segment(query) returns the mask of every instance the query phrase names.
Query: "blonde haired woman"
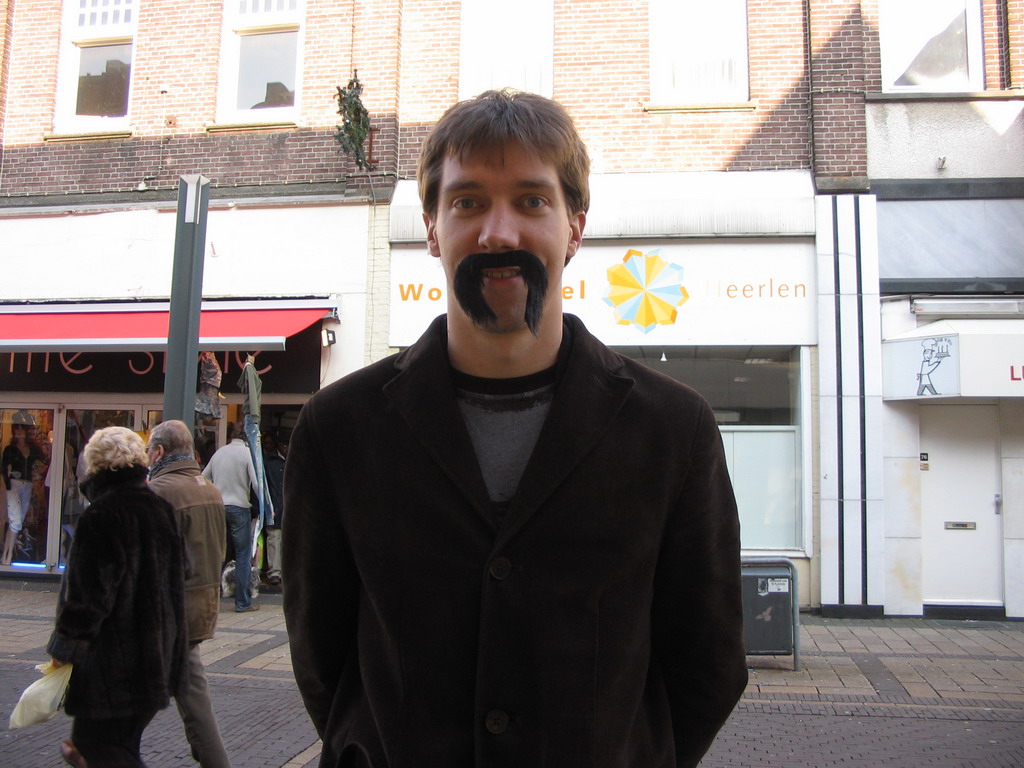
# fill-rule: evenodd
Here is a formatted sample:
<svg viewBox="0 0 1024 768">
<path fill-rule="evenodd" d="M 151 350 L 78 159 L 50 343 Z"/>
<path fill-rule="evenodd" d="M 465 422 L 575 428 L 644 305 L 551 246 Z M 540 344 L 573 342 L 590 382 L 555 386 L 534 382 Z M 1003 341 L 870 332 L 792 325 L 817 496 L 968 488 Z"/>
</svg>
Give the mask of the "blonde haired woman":
<svg viewBox="0 0 1024 768">
<path fill-rule="evenodd" d="M 187 650 L 184 614 L 185 544 L 170 505 L 146 487 L 148 461 L 142 438 L 124 427 L 109 427 L 96 432 L 83 450 L 88 473 L 81 488 L 91 503 L 79 521 L 63 579 L 55 629 L 46 648 L 56 663 L 74 663 L 65 705 L 66 713 L 74 717 L 71 740 L 62 745 L 63 758 L 72 765 L 100 768 L 107 766 L 144 766 L 140 754 L 141 734 L 159 709 L 165 708 L 183 684 Z"/>
</svg>

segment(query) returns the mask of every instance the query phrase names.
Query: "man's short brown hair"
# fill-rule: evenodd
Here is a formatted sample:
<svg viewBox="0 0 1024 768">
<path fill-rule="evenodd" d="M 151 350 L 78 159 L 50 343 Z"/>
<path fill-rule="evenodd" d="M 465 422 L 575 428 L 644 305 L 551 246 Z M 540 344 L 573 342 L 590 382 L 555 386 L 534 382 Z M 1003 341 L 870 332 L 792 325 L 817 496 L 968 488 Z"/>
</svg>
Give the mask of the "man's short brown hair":
<svg viewBox="0 0 1024 768">
<path fill-rule="evenodd" d="M 474 98 L 454 104 L 442 117 L 424 143 L 419 160 L 417 178 L 423 210 L 432 220 L 436 215 L 443 162 L 449 157 L 463 158 L 472 153 L 499 149 L 510 144 L 517 144 L 556 166 L 569 214 L 586 213 L 590 204 L 588 152 L 565 109 L 555 101 L 535 94 L 506 89 L 487 91 Z"/>
</svg>

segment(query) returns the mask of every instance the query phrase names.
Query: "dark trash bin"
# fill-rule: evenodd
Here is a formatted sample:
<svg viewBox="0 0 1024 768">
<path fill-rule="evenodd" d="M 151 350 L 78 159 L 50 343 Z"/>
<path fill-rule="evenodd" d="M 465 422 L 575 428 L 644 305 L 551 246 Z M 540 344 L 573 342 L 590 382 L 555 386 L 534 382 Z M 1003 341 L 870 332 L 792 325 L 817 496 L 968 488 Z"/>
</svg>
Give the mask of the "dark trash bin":
<svg viewBox="0 0 1024 768">
<path fill-rule="evenodd" d="M 741 563 L 741 583 L 746 651 L 747 655 L 793 655 L 793 670 L 799 669 L 799 607 L 797 573 L 794 563 L 786 558 L 744 558 Z"/>
</svg>

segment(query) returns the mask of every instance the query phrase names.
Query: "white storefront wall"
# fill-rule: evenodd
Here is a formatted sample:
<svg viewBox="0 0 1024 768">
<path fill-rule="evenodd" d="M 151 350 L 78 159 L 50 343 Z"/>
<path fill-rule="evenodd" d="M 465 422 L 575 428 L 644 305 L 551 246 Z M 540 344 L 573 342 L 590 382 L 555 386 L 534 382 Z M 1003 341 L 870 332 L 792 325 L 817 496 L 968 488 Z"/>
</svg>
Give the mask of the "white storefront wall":
<svg viewBox="0 0 1024 768">
<path fill-rule="evenodd" d="M 851 616 L 880 614 L 885 598 L 884 502 L 882 476 L 881 360 L 879 322 L 879 291 L 876 206 L 873 195 L 843 195 L 816 198 L 816 247 L 819 296 L 818 316 L 816 481 L 820 592 L 823 613 Z"/>
<path fill-rule="evenodd" d="M 636 239 L 621 241 L 587 241 L 565 270 L 563 284 L 563 311 L 579 316 L 593 333 L 610 346 L 749 345 L 814 345 L 817 341 L 815 316 L 818 303 L 812 241 L 758 239 L 689 241 Z M 396 245 L 392 251 L 391 329 L 390 344 L 397 347 L 412 344 L 433 318 L 445 311 L 447 290 L 439 261 L 429 256 L 424 245 Z M 629 297 L 617 306 L 610 281 L 622 275 L 622 267 L 634 281 L 624 289 Z M 653 310 L 650 325 L 635 305 L 642 305 L 646 295 L 664 311 L 662 315 Z"/>
<path fill-rule="evenodd" d="M 924 319 L 913 315 L 910 297 L 892 297 L 882 303 L 883 363 L 885 368 L 884 449 L 886 514 L 886 612 L 895 615 L 917 615 L 939 608 L 1003 609 L 1008 617 L 1024 617 L 1024 319 Z M 964 475 L 954 461 L 971 469 Z"/>
<path fill-rule="evenodd" d="M 969 318 L 951 306 L 944 316 L 917 317 L 911 310 L 910 296 L 883 299 L 880 311 L 884 400 L 882 404 L 884 535 L 877 548 L 884 554 L 884 609 L 889 615 L 921 615 L 930 606 L 992 607 L 1001 602 L 1007 616 L 1024 617 L 1024 330 L 1019 312 L 1016 320 Z M 1019 180 L 1024 174 L 1024 103 L 1013 94 L 988 91 L 982 99 L 869 99 L 866 108 L 869 177 L 874 180 L 931 180 L 946 193 L 934 198 L 886 200 L 887 221 L 880 229 L 885 254 L 882 278 L 956 278 L 967 284 L 1020 276 L 1020 195 L 974 197 L 977 182 Z M 975 499 L 962 495 L 973 482 L 945 469 L 947 454 L 973 461 L 989 456 L 1002 504 L 994 505 L 991 491 L 979 482 Z M 998 600 L 969 583 L 980 565 L 996 567 L 1001 579 Z M 961 509 L 935 510 L 936 500 L 948 496 L 963 500 Z M 948 297 L 950 303 L 984 301 L 984 297 Z M 987 526 L 997 533 L 979 550 Z M 935 582 L 936 572 L 952 574 L 949 582 Z M 1021 296 L 992 296 L 1003 303 Z"/>
<path fill-rule="evenodd" d="M 324 351 L 321 379 L 330 381 L 365 364 L 367 261 L 369 227 L 368 206 L 293 200 L 285 204 L 215 201 L 208 212 L 203 289 L 204 299 L 326 297 L 337 303 L 338 323 L 329 323 L 338 343 Z M 0 241 L 5 255 L 16 268 L 7 269 L 0 290 L 0 302 L 144 301 L 167 298 L 170 294 L 174 247 L 176 208 L 172 202 L 158 207 L 116 206 L 9 211 L 0 216 Z"/>
</svg>

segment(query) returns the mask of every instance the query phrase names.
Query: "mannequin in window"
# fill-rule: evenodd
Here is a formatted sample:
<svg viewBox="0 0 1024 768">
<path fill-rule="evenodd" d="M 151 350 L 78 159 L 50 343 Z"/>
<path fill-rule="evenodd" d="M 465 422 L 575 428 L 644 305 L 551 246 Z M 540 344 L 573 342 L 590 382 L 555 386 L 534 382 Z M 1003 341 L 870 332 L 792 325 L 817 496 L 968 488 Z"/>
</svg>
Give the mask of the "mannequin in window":
<svg viewBox="0 0 1024 768">
<path fill-rule="evenodd" d="M 22 530 L 31 505 L 33 475 L 37 463 L 45 461 L 44 457 L 30 436 L 30 430 L 34 433 L 35 427 L 34 421 L 27 411 L 21 410 L 14 414 L 11 441 L 4 450 L 0 462 L 7 499 L 8 527 L 4 540 L 2 556 L 0 556 L 0 565 L 11 565 L 17 536 Z"/>
</svg>

